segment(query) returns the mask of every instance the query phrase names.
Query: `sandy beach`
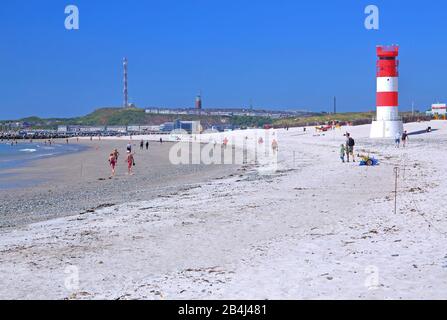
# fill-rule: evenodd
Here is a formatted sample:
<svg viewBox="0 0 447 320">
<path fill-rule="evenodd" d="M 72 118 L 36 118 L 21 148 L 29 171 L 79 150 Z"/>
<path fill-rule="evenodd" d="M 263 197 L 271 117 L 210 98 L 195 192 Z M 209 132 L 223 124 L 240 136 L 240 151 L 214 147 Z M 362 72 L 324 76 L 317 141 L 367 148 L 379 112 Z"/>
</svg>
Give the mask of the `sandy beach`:
<svg viewBox="0 0 447 320">
<path fill-rule="evenodd" d="M 278 171 L 263 175 L 256 166 L 242 168 L 235 174 L 210 171 L 206 182 L 169 193 L 150 194 L 133 190 L 129 197 L 118 202 L 104 197 L 98 202 L 93 190 L 107 188 L 107 181 L 89 180 L 84 200 L 85 208 L 95 208 L 102 204 L 111 204 L 88 212 L 25 225 L 10 209 L 8 224 L 20 227 L 0 229 L 0 299 L 316 299 L 445 299 L 447 290 L 447 253 L 444 245 L 447 234 L 446 212 L 444 202 L 447 192 L 447 184 L 441 164 L 445 162 L 445 150 L 447 146 L 447 122 L 433 121 L 429 123 L 407 123 L 404 128 L 411 133 L 432 127 L 434 132 L 411 135 L 407 148 L 396 149 L 392 140 L 372 140 L 368 138 L 370 126 L 348 127 L 318 135 L 311 127 L 305 134 L 301 128 L 276 131 L 279 142 Z M 340 163 L 339 147 L 346 139 L 342 136 L 348 130 L 356 140 L 356 153 L 369 153 L 381 161 L 377 167 L 362 167 L 355 163 Z M 81 180 L 93 175 L 96 179 L 107 176 L 107 168 L 85 166 Z M 191 186 L 193 177 L 203 181 L 203 171 L 191 169 L 174 183 L 186 179 Z M 133 185 L 121 172 L 117 182 L 121 190 Z M 399 170 L 396 214 L 394 210 L 395 167 Z M 55 208 L 46 218 L 54 218 L 61 212 L 68 213 L 55 203 Z M 52 167 L 68 165 L 55 159 L 47 163 L 50 176 Z M 7 199 L 1 210 L 14 206 L 14 200 Z M 159 167 L 160 180 L 165 180 L 165 167 Z M 74 165 L 69 170 L 79 175 L 79 167 Z M 52 204 L 42 203 L 42 208 L 51 208 Z M 64 177 L 59 183 L 69 183 Z M 42 193 L 50 192 L 42 187 Z"/>
<path fill-rule="evenodd" d="M 21 181 L 33 183 L 26 187 L 0 190 L 0 228 L 14 227 L 58 217 L 82 213 L 100 207 L 150 199 L 192 187 L 197 183 L 211 179 L 219 178 L 236 171 L 237 167 L 225 166 L 212 166 L 196 165 L 174 166 L 169 162 L 169 151 L 172 146 L 171 142 L 162 144 L 151 141 L 149 150 L 140 150 L 139 141 L 134 140 L 132 144 L 136 163 L 134 176 L 127 176 L 126 151 L 126 146 L 129 140 L 115 140 L 94 138 L 93 142 L 89 139 L 71 140 L 69 144 L 78 144 L 88 147 L 86 151 L 39 160 L 35 160 L 22 167 L 1 171 L 9 179 L 13 179 L 19 186 Z M 120 153 L 116 175 L 113 179 L 109 179 L 111 172 L 108 162 L 108 155 L 116 148 Z M 54 142 L 64 144 L 65 140 Z"/>
</svg>

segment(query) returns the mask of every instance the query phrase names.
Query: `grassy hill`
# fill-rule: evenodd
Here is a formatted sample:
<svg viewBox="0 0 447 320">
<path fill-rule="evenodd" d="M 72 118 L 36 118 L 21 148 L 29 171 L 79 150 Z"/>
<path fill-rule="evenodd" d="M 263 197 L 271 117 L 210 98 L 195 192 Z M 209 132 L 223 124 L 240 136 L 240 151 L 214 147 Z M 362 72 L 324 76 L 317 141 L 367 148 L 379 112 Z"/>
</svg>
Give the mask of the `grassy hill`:
<svg viewBox="0 0 447 320">
<path fill-rule="evenodd" d="M 58 118 L 43 119 L 38 117 L 29 117 L 17 120 L 21 122 L 26 122 L 32 125 L 33 128 L 55 128 L 59 125 L 75 125 L 96 126 L 117 125 L 121 125 L 125 126 L 130 125 L 159 125 L 166 122 L 171 122 L 178 119 L 185 121 L 201 120 L 203 124 L 208 125 L 206 124 L 230 123 L 230 117 L 218 116 L 214 116 L 176 115 L 148 114 L 142 109 L 103 108 L 95 111 L 85 116 L 79 117 L 62 119 Z"/>
</svg>

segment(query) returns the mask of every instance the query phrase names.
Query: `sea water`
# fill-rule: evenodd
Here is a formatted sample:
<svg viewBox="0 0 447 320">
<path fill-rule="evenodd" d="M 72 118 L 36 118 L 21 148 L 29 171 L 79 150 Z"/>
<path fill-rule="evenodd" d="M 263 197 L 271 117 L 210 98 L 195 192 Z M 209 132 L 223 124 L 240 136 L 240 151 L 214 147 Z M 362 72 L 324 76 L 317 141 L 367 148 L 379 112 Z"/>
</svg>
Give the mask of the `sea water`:
<svg viewBox="0 0 447 320">
<path fill-rule="evenodd" d="M 16 184 L 14 181 L 14 174 L 9 173 L 7 169 L 14 169 L 32 164 L 32 161 L 52 157 L 78 152 L 84 150 L 85 146 L 70 144 L 61 144 L 55 143 L 51 144 L 37 143 L 30 143 L 18 142 L 18 144 L 4 141 L 0 143 L 0 190 Z"/>
</svg>

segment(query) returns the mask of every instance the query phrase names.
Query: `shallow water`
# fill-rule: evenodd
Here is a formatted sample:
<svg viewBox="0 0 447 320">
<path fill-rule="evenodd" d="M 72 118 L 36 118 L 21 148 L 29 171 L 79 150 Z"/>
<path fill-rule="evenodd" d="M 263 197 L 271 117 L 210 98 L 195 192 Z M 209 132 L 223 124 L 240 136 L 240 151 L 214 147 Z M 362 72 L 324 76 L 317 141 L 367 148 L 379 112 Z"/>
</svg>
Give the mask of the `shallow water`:
<svg viewBox="0 0 447 320">
<path fill-rule="evenodd" d="M 15 169 L 23 166 L 30 165 L 32 161 L 40 159 L 63 155 L 78 152 L 83 150 L 87 147 L 79 145 L 56 144 L 32 143 L 26 143 L 20 142 L 16 144 L 13 144 L 5 142 L 0 142 L 0 189 L 6 189 L 13 188 L 18 186 L 23 187 L 36 182 L 37 181 L 18 179 L 18 177 L 13 174 L 5 173 L 5 170 Z"/>
</svg>

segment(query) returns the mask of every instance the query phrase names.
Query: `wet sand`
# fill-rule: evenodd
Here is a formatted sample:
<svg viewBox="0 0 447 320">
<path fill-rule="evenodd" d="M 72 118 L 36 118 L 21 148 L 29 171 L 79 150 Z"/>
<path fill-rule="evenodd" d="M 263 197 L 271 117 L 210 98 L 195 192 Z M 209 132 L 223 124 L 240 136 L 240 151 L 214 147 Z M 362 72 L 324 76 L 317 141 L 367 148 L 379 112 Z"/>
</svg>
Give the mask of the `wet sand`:
<svg viewBox="0 0 447 320">
<path fill-rule="evenodd" d="M 127 166 L 125 162 L 127 141 L 101 140 L 88 141 L 82 140 L 78 142 L 73 140 L 69 143 L 78 143 L 88 146 L 87 150 L 78 153 L 54 157 L 30 162 L 27 166 L 21 168 L 1 171 L 4 178 L 11 179 L 12 189 L 0 190 L 0 229 L 15 227 L 45 220 L 87 212 L 93 209 L 130 202 L 153 199 L 157 197 L 164 197 L 182 190 L 192 188 L 197 184 L 226 176 L 237 170 L 235 166 L 172 165 L 169 160 L 169 151 L 172 144 L 151 142 L 148 150 L 140 150 L 139 142 L 134 141 L 135 161 L 134 176 L 127 176 Z M 108 162 L 108 156 L 115 147 L 120 151 L 116 175 L 113 179 L 109 179 L 111 172 Z M 23 186 L 33 184 L 27 188 Z"/>
</svg>

